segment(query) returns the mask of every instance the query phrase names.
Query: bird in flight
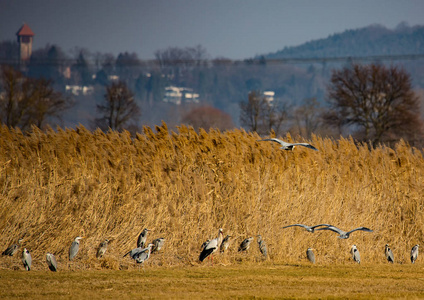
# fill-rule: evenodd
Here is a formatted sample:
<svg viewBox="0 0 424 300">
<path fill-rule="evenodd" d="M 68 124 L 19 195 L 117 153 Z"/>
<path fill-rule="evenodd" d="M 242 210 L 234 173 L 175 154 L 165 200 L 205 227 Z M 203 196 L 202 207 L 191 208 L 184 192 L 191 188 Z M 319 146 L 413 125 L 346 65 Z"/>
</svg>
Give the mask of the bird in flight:
<svg viewBox="0 0 424 300">
<path fill-rule="evenodd" d="M 315 229 L 318 230 L 330 230 L 335 232 L 339 234 L 339 238 L 344 239 L 348 239 L 351 233 L 360 230 L 368 232 L 372 232 L 374 231 L 370 229 L 365 227 L 359 227 L 354 229 L 347 232 L 344 231 L 334 226 L 330 225 L 331 226 Z"/>
<path fill-rule="evenodd" d="M 327 226 L 327 227 L 331 225 L 327 224 L 320 224 L 313 226 L 309 226 L 301 224 L 291 224 L 293 225 L 284 226 L 283 229 L 295 226 L 298 226 L 304 228 L 309 232 L 313 233 L 315 230 L 315 228 L 323 226 Z"/>
<path fill-rule="evenodd" d="M 318 149 L 311 145 L 307 143 L 289 143 L 276 138 L 271 138 L 267 139 L 262 139 L 257 141 L 272 141 L 280 144 L 281 145 L 280 149 L 287 150 L 293 150 L 295 146 L 303 146 L 313 150 L 318 151 Z"/>
</svg>

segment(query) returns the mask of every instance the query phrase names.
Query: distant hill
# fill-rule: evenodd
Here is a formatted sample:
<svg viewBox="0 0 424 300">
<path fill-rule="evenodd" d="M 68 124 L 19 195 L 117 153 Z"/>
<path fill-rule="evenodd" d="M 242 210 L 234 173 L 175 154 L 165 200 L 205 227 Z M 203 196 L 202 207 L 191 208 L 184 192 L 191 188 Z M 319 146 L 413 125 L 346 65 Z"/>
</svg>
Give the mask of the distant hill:
<svg viewBox="0 0 424 300">
<path fill-rule="evenodd" d="M 380 25 L 372 25 L 359 29 L 347 30 L 341 33 L 333 34 L 326 38 L 317 40 L 310 41 L 298 46 L 288 47 L 274 53 L 270 53 L 262 56 L 268 59 L 295 58 L 312 58 L 335 57 L 348 57 L 346 56 L 358 57 L 384 55 L 395 55 L 424 54 L 424 26 L 416 26 L 410 27 L 405 23 L 401 23 L 394 29 L 389 29 Z"/>
</svg>

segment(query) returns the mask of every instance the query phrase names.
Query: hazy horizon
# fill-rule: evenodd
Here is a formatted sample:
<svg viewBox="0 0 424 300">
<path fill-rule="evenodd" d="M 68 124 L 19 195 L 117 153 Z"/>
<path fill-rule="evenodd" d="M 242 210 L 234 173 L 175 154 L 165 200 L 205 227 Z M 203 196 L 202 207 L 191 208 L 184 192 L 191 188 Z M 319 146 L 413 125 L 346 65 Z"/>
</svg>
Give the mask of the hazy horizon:
<svg viewBox="0 0 424 300">
<path fill-rule="evenodd" d="M 154 51 L 174 47 L 193 47 L 199 45 L 203 46 L 212 58 L 221 57 L 232 59 L 244 59 L 258 55 L 272 53 L 287 47 L 300 45 L 309 41 L 325 38 L 332 34 L 377 24 L 393 29 L 402 21 L 412 26 L 424 24 L 422 13 L 424 9 L 424 1 L 410 0 L 401 2 L 392 0 L 356 1 L 323 0 L 319 1 L 284 1 L 222 0 L 214 1 L 192 0 L 171 1 L 137 0 L 118 1 L 114 0 L 96 1 L 79 0 L 71 1 L 56 1 L 0 0 L 0 41 L 16 39 L 16 32 L 25 21 L 35 33 L 34 49 L 43 47 L 47 44 L 56 44 L 68 53 L 76 48 L 85 48 L 93 52 L 111 53 L 115 55 L 121 52 L 134 52 L 142 59 L 154 59 Z"/>
</svg>

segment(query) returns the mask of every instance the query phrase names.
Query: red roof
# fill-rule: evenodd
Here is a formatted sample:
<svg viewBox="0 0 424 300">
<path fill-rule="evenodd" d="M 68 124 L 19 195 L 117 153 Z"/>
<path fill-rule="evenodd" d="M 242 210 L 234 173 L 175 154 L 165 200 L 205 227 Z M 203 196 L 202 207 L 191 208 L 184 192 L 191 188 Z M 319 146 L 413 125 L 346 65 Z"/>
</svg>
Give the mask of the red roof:
<svg viewBox="0 0 424 300">
<path fill-rule="evenodd" d="M 18 36 L 34 36 L 34 33 L 33 32 L 28 25 L 24 23 L 21 28 L 20 28 L 16 34 Z"/>
</svg>

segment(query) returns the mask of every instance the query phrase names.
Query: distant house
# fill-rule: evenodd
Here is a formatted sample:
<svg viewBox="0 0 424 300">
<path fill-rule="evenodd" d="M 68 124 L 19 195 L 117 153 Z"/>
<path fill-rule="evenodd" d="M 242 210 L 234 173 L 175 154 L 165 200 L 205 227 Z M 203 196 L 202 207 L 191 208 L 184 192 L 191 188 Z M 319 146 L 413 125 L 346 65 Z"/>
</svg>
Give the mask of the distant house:
<svg viewBox="0 0 424 300">
<path fill-rule="evenodd" d="M 177 104 L 175 105 L 180 105 L 183 103 L 198 103 L 200 102 L 199 98 L 199 94 L 195 93 L 194 93 L 193 89 L 189 88 L 172 86 L 167 86 L 169 87 L 165 87 L 165 91 L 164 95 L 163 102 Z"/>
<path fill-rule="evenodd" d="M 83 95 L 91 95 L 94 91 L 94 87 L 92 86 L 87 86 L 71 85 L 67 85 L 66 84 L 65 89 L 66 92 L 76 96 Z"/>
<path fill-rule="evenodd" d="M 17 36 L 17 40 L 19 45 L 20 53 L 20 59 L 21 63 L 29 60 L 31 56 L 32 52 L 32 47 L 34 34 L 30 27 L 26 24 L 24 23 L 21 27 L 16 34 Z"/>
</svg>

